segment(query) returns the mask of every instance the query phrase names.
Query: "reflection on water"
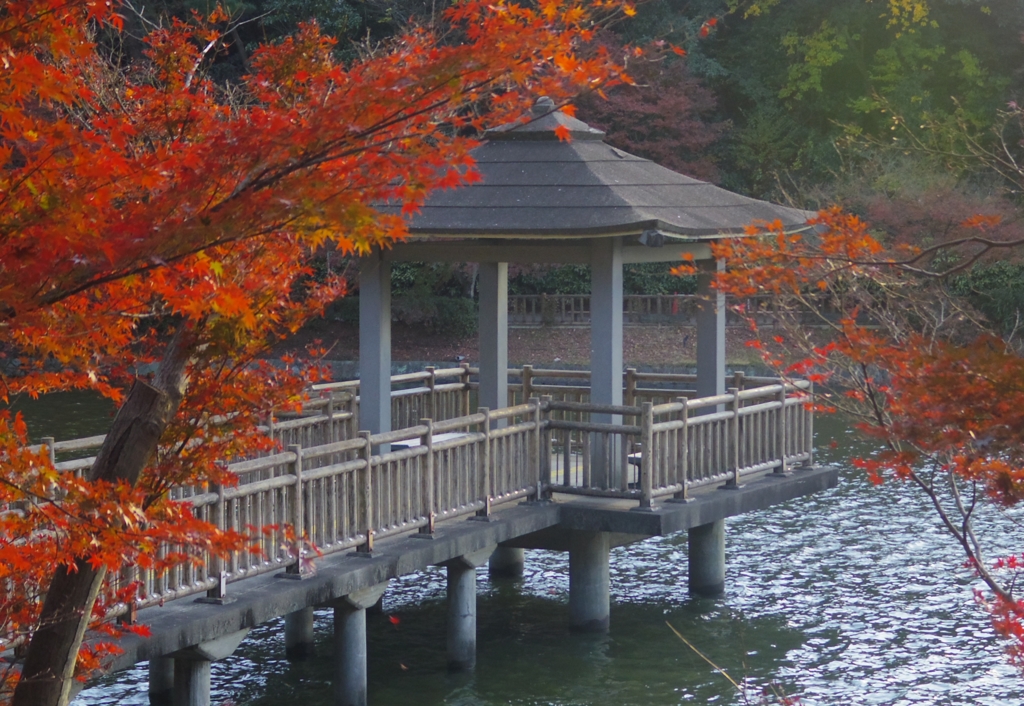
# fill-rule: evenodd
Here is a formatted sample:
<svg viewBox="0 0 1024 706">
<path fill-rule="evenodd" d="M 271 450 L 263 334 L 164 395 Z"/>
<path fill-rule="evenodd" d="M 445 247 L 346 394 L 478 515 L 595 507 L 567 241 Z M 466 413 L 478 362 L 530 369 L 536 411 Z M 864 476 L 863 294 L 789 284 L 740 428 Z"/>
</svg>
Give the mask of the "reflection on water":
<svg viewBox="0 0 1024 706">
<path fill-rule="evenodd" d="M 92 392 L 76 392 L 52 393 L 34 400 L 26 396 L 17 397 L 11 406 L 11 412 L 21 412 L 28 427 L 30 437 L 33 442 L 38 442 L 42 437 L 51 436 L 57 441 L 92 436 L 106 433 L 112 422 L 115 407 L 110 401 Z"/>
<path fill-rule="evenodd" d="M 924 503 L 909 491 L 892 485 L 874 489 L 853 469 L 843 469 L 840 488 L 727 522 L 728 594 L 721 600 L 692 600 L 686 595 L 686 535 L 654 539 L 612 551 L 612 632 L 606 636 L 576 636 L 567 629 L 567 557 L 560 553 L 528 552 L 527 572 L 522 582 L 494 584 L 480 571 L 478 667 L 473 675 L 449 675 L 445 670 L 444 573 L 437 568 L 392 582 L 384 608 L 401 619 L 396 626 L 383 616 L 368 616 L 370 703 L 387 706 L 448 704 L 596 706 L 745 703 L 726 680 L 673 636 L 664 623 L 668 621 L 735 678 L 748 677 L 754 702 L 758 688 L 774 680 L 808 704 L 1024 704 L 1024 682 L 1005 662 L 985 615 L 972 603 L 972 586 L 959 554 Z M 330 705 L 330 612 L 317 612 L 318 657 L 306 664 L 291 665 L 283 659 L 283 630 L 280 621 L 255 629 L 234 656 L 213 666 L 214 703 L 265 706 L 301 701 L 304 706 Z M 82 693 L 75 705 L 147 704 L 145 668 L 137 667 Z M 817 421 L 821 462 L 839 462 L 858 450 L 838 420 Z M 986 535 L 1004 538 L 1005 546 L 993 546 L 989 554 L 1012 550 L 1013 519 L 991 510 L 978 519 Z M 826 450 L 833 437 L 841 443 L 837 450 Z"/>
</svg>

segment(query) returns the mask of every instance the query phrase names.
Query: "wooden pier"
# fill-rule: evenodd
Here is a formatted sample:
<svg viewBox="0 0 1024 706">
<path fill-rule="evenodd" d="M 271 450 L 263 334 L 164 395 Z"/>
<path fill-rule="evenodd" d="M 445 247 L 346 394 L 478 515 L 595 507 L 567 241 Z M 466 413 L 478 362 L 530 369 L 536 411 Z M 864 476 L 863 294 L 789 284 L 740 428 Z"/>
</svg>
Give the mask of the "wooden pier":
<svg viewBox="0 0 1024 706">
<path fill-rule="evenodd" d="M 230 487 L 177 487 L 170 492 L 204 520 L 258 537 L 259 551 L 204 557 L 159 575 L 128 565 L 113 580 L 142 587 L 135 605 L 114 607 L 111 616 L 146 623 L 151 637 L 126 636 L 112 669 L 148 659 L 153 703 L 208 706 L 211 662 L 231 654 L 252 626 L 284 615 L 286 654 L 299 659 L 312 646 L 312 607 L 334 607 L 335 702 L 340 706 L 367 704 L 365 609 L 379 599 L 391 578 L 441 563 L 448 571 L 448 664 L 454 669 L 471 669 L 475 660 L 475 571 L 486 562 L 496 571 L 516 571 L 527 548 L 569 552 L 569 624 L 578 630 L 609 630 L 610 548 L 655 535 L 689 531 L 689 590 L 696 595 L 718 595 L 725 590 L 725 518 L 834 486 L 836 471 L 814 467 L 812 387 L 804 382 L 726 374 L 726 303 L 714 280 L 727 266 L 711 246 L 723 238 L 741 237 L 752 221 L 778 223 L 789 234 L 809 231 L 811 213 L 750 199 L 682 175 L 603 143 L 603 133 L 556 109 L 551 99 L 540 97 L 529 121 L 489 130 L 473 153 L 482 181 L 461 189 L 436 191 L 409 218 L 408 238 L 360 254 L 359 263 L 359 381 L 318 385 L 302 414 L 265 420 L 277 452 L 229 464 L 238 482 Z M 391 377 L 392 266 L 402 262 L 477 264 L 479 364 Z M 582 264 L 590 270 L 590 296 L 511 310 L 529 323 L 590 323 L 590 371 L 508 369 L 509 264 Z M 623 367 L 623 324 L 683 316 L 694 326 L 696 375 L 645 374 Z M 693 261 L 696 293 L 691 299 L 624 298 L 624 265 L 678 261 Z M 104 440 L 44 441 L 61 470 L 82 473 L 93 461 L 86 456 Z"/>
<path fill-rule="evenodd" d="M 589 402 L 588 372 L 525 368 L 509 371 L 509 408 L 468 412 L 477 392 L 477 371 L 467 366 L 392 377 L 392 431 L 376 434 L 360 431 L 358 381 L 318 385 L 303 414 L 268 421 L 267 431 L 281 444 L 280 452 L 231 464 L 237 486 L 177 488 L 174 496 L 190 503 L 197 515 L 226 529 L 269 528 L 259 538 L 261 553 L 242 552 L 157 574 L 128 566 L 117 580 L 141 582 L 139 602 L 113 613 L 134 614 L 153 631 L 150 638 L 127 636 L 113 669 L 150 659 L 154 701 L 196 706 L 208 699 L 209 661 L 229 655 L 250 627 L 287 614 L 290 654 L 300 655 L 311 640 L 312 606 L 334 605 L 339 624 L 356 626 L 338 633 L 340 661 L 365 652 L 358 613 L 379 596 L 389 579 L 439 563 L 449 567 L 449 596 L 473 607 L 454 616 L 449 645 L 452 667 L 471 668 L 475 649 L 475 596 L 468 576 L 500 545 L 506 565 L 517 548 L 546 548 L 570 552 L 570 622 L 580 629 L 608 629 L 608 548 L 654 536 L 691 529 L 691 592 L 714 595 L 724 590 L 724 518 L 768 506 L 835 485 L 836 471 L 813 467 L 812 389 L 808 383 L 735 375 L 725 395 L 696 398 L 695 376 L 625 372 L 623 405 L 599 405 Z M 365 703 L 365 664 L 347 664 L 337 683 L 338 703 Z M 54 454 L 86 453 L 104 437 L 50 443 Z M 89 468 L 91 457 L 57 463 L 69 473 Z"/>
</svg>

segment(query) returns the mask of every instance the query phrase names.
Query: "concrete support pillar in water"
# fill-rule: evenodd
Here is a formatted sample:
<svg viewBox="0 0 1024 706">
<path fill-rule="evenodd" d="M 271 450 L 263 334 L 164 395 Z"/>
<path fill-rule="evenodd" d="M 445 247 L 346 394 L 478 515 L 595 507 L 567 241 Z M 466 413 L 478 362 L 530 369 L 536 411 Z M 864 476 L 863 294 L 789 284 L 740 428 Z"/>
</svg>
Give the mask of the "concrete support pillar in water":
<svg viewBox="0 0 1024 706">
<path fill-rule="evenodd" d="M 211 702 L 210 691 L 211 662 L 203 659 L 189 659 L 175 658 L 174 663 L 174 671 L 173 702 L 174 706 L 210 706 Z"/>
<path fill-rule="evenodd" d="M 491 577 L 517 578 L 523 576 L 525 557 L 525 550 L 521 548 L 498 546 L 488 561 L 488 570 Z"/>
<path fill-rule="evenodd" d="M 350 594 L 334 603 L 334 685 L 335 706 L 367 706 L 367 655 L 366 632 L 366 609 L 374 605 L 380 597 L 387 586 L 386 582 Z"/>
<path fill-rule="evenodd" d="M 308 607 L 285 615 L 284 635 L 285 639 L 285 650 L 286 658 L 290 660 L 304 660 L 310 658 L 314 652 L 314 612 L 312 607 Z"/>
<path fill-rule="evenodd" d="M 481 550 L 458 557 L 446 563 L 447 575 L 448 620 L 447 627 L 447 648 L 448 668 L 453 671 L 464 671 L 474 669 L 476 661 L 476 568 L 486 563 L 496 547 L 492 545 Z"/>
<path fill-rule="evenodd" d="M 149 678 L 148 693 L 151 706 L 171 706 L 173 699 L 175 660 L 169 657 L 155 657 L 149 661 Z"/>
<path fill-rule="evenodd" d="M 570 539 L 569 562 L 570 594 L 569 600 L 570 626 L 576 630 L 592 632 L 605 632 L 609 629 L 610 595 L 609 553 L 610 549 L 608 532 L 575 531 Z"/>
<path fill-rule="evenodd" d="M 211 662 L 229 657 L 248 633 L 248 628 L 237 632 L 175 652 L 161 659 L 173 658 L 173 706 L 211 706 L 210 690 Z M 151 680 L 154 674 L 151 663 Z M 153 685 L 151 681 L 150 689 L 152 693 Z M 160 678 L 166 678 L 165 672 Z"/>
<path fill-rule="evenodd" d="M 691 528 L 688 533 L 689 589 L 692 594 L 701 596 L 712 597 L 723 595 L 725 588 L 725 520 L 718 520 L 711 523 Z"/>
</svg>

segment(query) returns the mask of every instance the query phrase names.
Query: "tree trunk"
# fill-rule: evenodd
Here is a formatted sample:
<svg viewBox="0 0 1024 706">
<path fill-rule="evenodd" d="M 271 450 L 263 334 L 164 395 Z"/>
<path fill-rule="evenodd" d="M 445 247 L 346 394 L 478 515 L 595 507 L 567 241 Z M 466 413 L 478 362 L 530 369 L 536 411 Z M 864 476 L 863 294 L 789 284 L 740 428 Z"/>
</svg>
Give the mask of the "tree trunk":
<svg viewBox="0 0 1024 706">
<path fill-rule="evenodd" d="M 79 557 L 72 566 L 62 565 L 57 568 L 45 597 L 37 628 L 30 641 L 23 669 L 12 700 L 12 706 L 65 706 L 69 701 L 77 657 L 105 572 L 104 568 L 94 569 L 85 557 Z M 89 480 L 123 481 L 134 485 L 152 456 L 165 428 L 176 412 L 183 394 L 185 364 L 191 349 L 191 336 L 182 329 L 171 341 L 154 384 L 136 381 L 121 407 L 89 473 Z"/>
</svg>

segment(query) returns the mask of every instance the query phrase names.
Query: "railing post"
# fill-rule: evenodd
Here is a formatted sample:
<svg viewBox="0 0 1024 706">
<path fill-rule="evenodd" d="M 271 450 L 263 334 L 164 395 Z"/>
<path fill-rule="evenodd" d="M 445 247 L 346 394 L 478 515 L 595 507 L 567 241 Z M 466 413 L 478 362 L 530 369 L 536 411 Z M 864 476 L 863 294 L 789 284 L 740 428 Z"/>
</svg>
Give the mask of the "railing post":
<svg viewBox="0 0 1024 706">
<path fill-rule="evenodd" d="M 427 427 L 421 439 L 421 444 L 427 451 L 424 463 L 424 481 L 423 494 L 426 501 L 426 505 L 428 524 L 420 529 L 421 534 L 432 536 L 435 530 L 435 523 L 437 506 L 435 488 L 435 475 L 433 449 L 433 420 L 429 418 L 422 418 L 419 423 Z"/>
<path fill-rule="evenodd" d="M 324 408 L 324 415 L 326 418 L 328 430 L 325 435 L 322 443 L 326 444 L 338 441 L 336 434 L 334 420 L 334 403 L 333 394 L 328 390 L 327 397 L 327 403 Z"/>
<path fill-rule="evenodd" d="M 688 487 L 689 463 L 688 430 L 688 401 L 686 397 L 678 397 L 677 402 L 681 404 L 680 420 L 683 424 L 680 430 L 679 439 L 680 446 L 679 455 L 679 471 L 681 490 L 674 494 L 674 500 L 685 502 L 689 501 Z"/>
<path fill-rule="evenodd" d="M 430 374 L 427 380 L 427 384 L 429 391 L 429 410 L 422 410 L 423 416 L 431 419 L 440 418 L 437 411 L 436 386 L 436 377 L 435 372 L 436 368 L 433 366 L 426 366 L 425 371 Z"/>
<path fill-rule="evenodd" d="M 626 368 L 626 380 L 624 405 L 629 406 L 636 406 L 637 368 Z"/>
<path fill-rule="evenodd" d="M 302 446 L 297 444 L 288 445 L 288 452 L 296 456 L 291 464 L 295 481 L 291 507 L 293 532 L 294 536 L 293 543 L 295 555 L 295 563 L 288 566 L 285 572 L 290 575 L 299 576 L 303 574 L 302 566 L 304 526 L 304 514 L 302 468 Z"/>
<path fill-rule="evenodd" d="M 572 455 L 571 451 L 572 437 L 572 431 L 566 428 L 563 432 L 563 485 L 567 487 L 571 486 L 572 482 Z"/>
<path fill-rule="evenodd" d="M 733 376 L 733 387 L 741 391 L 744 390 L 745 379 L 745 375 L 743 371 L 736 371 Z"/>
<path fill-rule="evenodd" d="M 217 585 L 207 590 L 205 599 L 198 599 L 202 602 L 222 604 L 228 602 L 226 594 L 227 573 L 224 569 L 223 559 L 215 554 L 211 554 L 208 569 L 208 576 L 217 578 Z M 218 529 L 225 530 L 225 504 L 224 487 L 219 484 L 211 485 L 211 491 L 216 493 L 218 497 L 214 510 L 214 523 Z"/>
<path fill-rule="evenodd" d="M 727 391 L 732 395 L 731 407 L 732 415 L 729 422 L 731 441 L 728 445 L 733 466 L 733 477 L 725 484 L 730 488 L 738 488 L 740 477 L 740 403 L 739 388 L 733 387 Z"/>
<path fill-rule="evenodd" d="M 357 390 L 350 392 L 346 402 L 347 406 L 347 410 L 351 415 L 347 424 L 346 439 L 353 438 L 357 435 L 359 424 L 359 411 Z"/>
<path fill-rule="evenodd" d="M 55 465 L 56 461 L 55 444 L 55 437 L 43 437 L 41 440 L 41 444 L 46 447 L 51 465 Z"/>
<path fill-rule="evenodd" d="M 484 416 L 482 427 L 484 436 L 483 445 L 483 475 L 481 492 L 485 503 L 484 508 L 475 514 L 480 517 L 489 517 L 491 499 L 493 491 L 492 476 L 495 470 L 492 461 L 490 408 L 480 407 L 477 412 Z"/>
<path fill-rule="evenodd" d="M 531 399 L 532 395 L 533 365 L 524 365 L 522 371 L 521 377 L 522 383 L 522 400 L 527 400 Z"/>
<path fill-rule="evenodd" d="M 779 394 L 779 412 L 777 420 L 777 450 L 779 457 L 779 464 L 774 472 L 776 475 L 788 475 L 788 469 L 786 457 L 787 439 L 787 428 L 786 409 L 787 393 L 784 379 L 781 383 L 781 390 Z"/>
<path fill-rule="evenodd" d="M 653 403 L 645 400 L 642 404 L 641 437 L 641 488 L 640 509 L 651 509 L 654 468 L 655 462 L 653 426 Z"/>
<path fill-rule="evenodd" d="M 807 468 L 813 467 L 814 439 L 814 431 L 813 427 L 814 415 L 813 409 L 814 401 L 814 383 L 810 380 L 808 390 L 808 402 L 809 408 L 807 412 L 806 438 L 807 458 L 803 465 Z"/>
<path fill-rule="evenodd" d="M 550 499 L 550 486 L 552 482 L 551 471 L 552 454 L 551 433 L 548 424 L 550 416 L 549 406 L 552 398 L 549 394 L 541 397 L 541 404 L 539 418 L 539 422 L 541 426 L 538 430 L 542 435 L 542 440 L 540 448 L 542 473 L 542 481 L 545 488 L 545 499 Z"/>
<path fill-rule="evenodd" d="M 374 533 L 372 499 L 372 446 L 370 441 L 371 433 L 367 431 L 359 431 L 358 436 L 365 442 L 360 450 L 360 458 L 365 461 L 364 476 L 361 490 L 364 513 L 364 526 L 366 530 L 366 542 L 357 547 L 357 553 L 372 554 L 373 550 L 373 537 Z"/>
<path fill-rule="evenodd" d="M 469 363 L 461 363 L 462 372 L 459 378 L 463 387 L 462 396 L 462 409 L 457 416 L 468 415 L 470 407 L 470 367 Z"/>
<path fill-rule="evenodd" d="M 541 439 L 541 417 L 540 400 L 536 397 L 529 397 L 528 402 L 532 407 L 532 419 L 534 427 L 531 443 L 529 443 L 528 466 L 533 472 L 536 485 L 535 500 L 539 501 L 544 498 L 544 472 L 541 457 L 542 446 Z"/>
</svg>

